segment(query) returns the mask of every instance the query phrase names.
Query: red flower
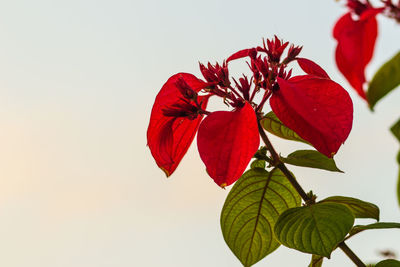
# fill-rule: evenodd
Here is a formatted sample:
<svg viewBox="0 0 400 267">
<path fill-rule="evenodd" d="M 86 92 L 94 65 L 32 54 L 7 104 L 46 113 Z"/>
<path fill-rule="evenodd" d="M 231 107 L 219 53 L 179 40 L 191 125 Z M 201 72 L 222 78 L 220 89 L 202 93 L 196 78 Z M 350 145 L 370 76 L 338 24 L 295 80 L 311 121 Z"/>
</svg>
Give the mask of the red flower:
<svg viewBox="0 0 400 267">
<path fill-rule="evenodd" d="M 273 40 L 269 40 L 260 47 L 241 50 L 228 58 L 227 62 L 246 57 L 250 58 L 249 66 L 253 77 L 244 76 L 231 83 L 227 63 L 211 65 L 200 64 L 200 69 L 207 83 L 190 74 L 182 73 L 174 75 L 165 83 L 157 97 L 152 112 L 147 135 L 149 147 L 159 167 L 163 169 L 168 176 L 174 171 L 186 152 L 198 130 L 197 144 L 200 156 L 206 167 L 208 173 L 220 187 L 224 187 L 233 183 L 241 176 L 259 146 L 258 120 L 262 119 L 264 106 L 269 98 L 271 108 L 282 122 L 310 143 L 319 151 L 329 157 L 333 156 L 348 136 L 352 126 L 353 107 L 348 93 L 339 85 L 330 79 L 327 73 L 318 65 L 312 61 L 304 58 L 297 58 L 302 48 L 291 45 L 285 58 L 281 57 L 290 43 L 279 40 L 276 36 Z M 210 113 L 206 109 L 208 98 L 213 95 L 222 98 L 224 103 L 233 108 L 233 111 L 218 111 Z M 307 75 L 291 77 L 291 70 L 287 70 L 287 65 L 296 60 Z M 255 94 L 262 92 L 261 102 L 256 103 Z M 201 121 L 204 115 L 208 117 Z"/>
<path fill-rule="evenodd" d="M 372 58 L 377 35 L 377 26 L 376 15 L 383 11 L 385 8 L 374 8 L 368 3 L 365 4 L 355 0 L 348 0 L 348 6 L 350 7 L 351 11 L 347 13 L 338 20 L 334 27 L 333 34 L 334 37 L 338 42 L 335 55 L 338 68 L 352 86 L 362 98 L 366 99 L 366 95 L 363 86 L 366 81 L 365 74 L 365 68 Z"/>
</svg>

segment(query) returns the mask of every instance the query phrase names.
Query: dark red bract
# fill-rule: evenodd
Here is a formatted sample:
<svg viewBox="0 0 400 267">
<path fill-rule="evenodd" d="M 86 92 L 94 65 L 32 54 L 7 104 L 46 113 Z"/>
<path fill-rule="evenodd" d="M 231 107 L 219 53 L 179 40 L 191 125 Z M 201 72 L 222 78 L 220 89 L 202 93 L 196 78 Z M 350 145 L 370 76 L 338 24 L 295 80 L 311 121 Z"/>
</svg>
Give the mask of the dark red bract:
<svg viewBox="0 0 400 267">
<path fill-rule="evenodd" d="M 376 15 L 383 11 L 383 8 L 374 8 L 368 3 L 364 3 L 352 0 L 347 2 L 351 10 L 351 11 L 342 16 L 337 22 L 334 27 L 333 34 L 338 43 L 336 48 L 335 57 L 338 68 L 359 95 L 366 100 L 366 95 L 364 89 L 364 85 L 366 81 L 365 74 L 365 69 L 372 58 L 376 41 L 378 28 L 377 27 Z"/>
</svg>

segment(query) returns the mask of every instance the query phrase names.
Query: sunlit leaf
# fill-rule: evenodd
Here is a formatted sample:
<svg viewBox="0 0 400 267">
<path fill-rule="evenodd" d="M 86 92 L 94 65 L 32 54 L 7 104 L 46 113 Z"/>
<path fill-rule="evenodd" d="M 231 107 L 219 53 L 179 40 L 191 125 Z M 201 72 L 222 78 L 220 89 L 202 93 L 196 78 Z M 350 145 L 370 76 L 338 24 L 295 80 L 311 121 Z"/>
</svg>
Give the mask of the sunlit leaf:
<svg viewBox="0 0 400 267">
<path fill-rule="evenodd" d="M 329 258 L 331 253 L 344 238 L 353 226 L 354 220 L 354 216 L 348 207 L 345 205 L 334 203 L 318 203 L 313 205 L 294 208 L 285 211 L 279 218 L 275 226 L 275 234 L 278 240 L 285 246 L 304 252 L 324 256 Z"/>
<path fill-rule="evenodd" d="M 337 166 L 333 158 L 329 158 L 323 154 L 317 151 L 313 150 L 299 150 L 289 154 L 287 158 L 282 158 L 282 161 L 288 164 L 305 167 L 317 168 L 331 171 L 342 172 Z"/>
<path fill-rule="evenodd" d="M 376 264 L 375 267 L 400 267 L 400 261 L 399 261 L 392 259 L 389 259 L 382 261 Z"/>
<path fill-rule="evenodd" d="M 375 223 L 367 225 L 357 225 L 352 228 L 349 233 L 349 235 L 346 239 L 356 234 L 366 230 L 379 229 L 389 229 L 396 228 L 400 229 L 400 223 L 390 222 L 377 222 L 379 223 Z"/>
<path fill-rule="evenodd" d="M 308 142 L 303 139 L 299 136 L 292 130 L 283 124 L 276 116 L 272 110 L 271 112 L 267 113 L 261 121 L 261 124 L 264 129 L 273 134 L 281 138 L 294 141 L 298 141 L 309 144 Z"/>
<path fill-rule="evenodd" d="M 280 214 L 289 208 L 300 206 L 301 202 L 301 198 L 283 174 L 279 169 L 274 169 L 270 172 L 260 168 L 255 168 L 246 172 L 236 183 L 228 195 L 221 213 L 221 226 L 224 238 L 229 247 L 242 263 L 244 266 L 250 266 L 263 258 L 275 250 L 280 245 L 274 236 L 273 229 Z"/>
<path fill-rule="evenodd" d="M 377 102 L 394 89 L 400 84 L 400 51 L 392 58 L 383 65 L 381 67 L 376 73 L 373 78 L 369 85 L 367 92 L 367 98 L 371 109 L 373 109 Z"/>
<path fill-rule="evenodd" d="M 250 166 L 252 169 L 256 168 L 260 168 L 265 169 L 266 165 L 266 162 L 263 160 L 259 160 L 257 159 L 253 161 Z"/>
<path fill-rule="evenodd" d="M 360 200 L 355 198 L 340 196 L 332 196 L 320 201 L 320 203 L 324 202 L 335 203 L 345 204 L 353 213 L 356 219 L 357 218 L 371 218 L 375 219 L 379 221 L 379 208 L 374 204 Z"/>
</svg>

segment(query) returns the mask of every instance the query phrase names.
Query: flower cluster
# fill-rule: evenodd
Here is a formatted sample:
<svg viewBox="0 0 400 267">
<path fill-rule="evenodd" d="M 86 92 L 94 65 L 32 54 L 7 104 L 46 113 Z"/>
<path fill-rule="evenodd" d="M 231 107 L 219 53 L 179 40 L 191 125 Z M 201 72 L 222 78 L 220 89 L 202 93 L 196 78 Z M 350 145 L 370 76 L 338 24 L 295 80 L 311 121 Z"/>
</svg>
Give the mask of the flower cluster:
<svg viewBox="0 0 400 267">
<path fill-rule="evenodd" d="M 392 2 L 392 0 L 382 0 L 382 1 L 385 5 L 385 12 L 387 16 L 394 19 L 399 23 L 400 23 L 400 1 L 397 2 L 397 5 Z"/>
<path fill-rule="evenodd" d="M 202 80 L 189 73 L 178 73 L 169 78 L 155 99 L 147 133 L 148 145 L 157 164 L 169 176 L 174 172 L 196 135 L 199 154 L 207 169 L 208 173 L 220 187 L 224 187 L 233 183 L 239 178 L 258 149 L 260 141 L 259 132 L 264 107 L 268 100 L 272 110 L 281 121 L 326 156 L 332 157 L 347 138 L 352 127 L 353 109 L 352 102 L 347 92 L 338 84 L 330 79 L 328 75 L 321 67 L 311 60 L 298 57 L 302 48 L 282 41 L 276 37 L 273 39 L 264 41 L 262 46 L 241 50 L 228 57 L 222 64 L 200 64 L 200 70 L 204 78 Z M 252 77 L 229 78 L 229 67 L 231 61 L 246 58 Z M 218 97 L 233 110 L 211 112 L 207 111 L 207 104 L 210 97 Z M 292 72 L 287 65 L 295 61 L 306 74 L 292 77 Z M 254 98 L 258 94 L 262 94 L 261 98 Z M 261 99 L 258 103 L 255 99 Z"/>
<path fill-rule="evenodd" d="M 366 82 L 365 73 L 365 69 L 372 58 L 377 37 L 378 31 L 376 16 L 379 14 L 384 14 L 400 22 L 400 0 L 396 5 L 390 0 L 383 0 L 384 7 L 373 7 L 371 3 L 367 0 L 347 0 L 347 4 L 349 11 L 340 18 L 336 23 L 333 30 L 333 36 L 338 41 L 335 55 L 338 68 L 359 95 L 367 101 L 367 98 L 364 87 Z"/>
</svg>

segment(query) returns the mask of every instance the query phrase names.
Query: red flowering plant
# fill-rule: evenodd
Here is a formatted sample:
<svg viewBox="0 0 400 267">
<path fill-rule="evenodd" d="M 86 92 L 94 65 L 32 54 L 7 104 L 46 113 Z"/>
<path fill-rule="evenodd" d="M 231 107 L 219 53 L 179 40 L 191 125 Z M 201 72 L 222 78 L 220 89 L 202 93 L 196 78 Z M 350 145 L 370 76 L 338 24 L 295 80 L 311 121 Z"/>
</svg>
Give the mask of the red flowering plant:
<svg viewBox="0 0 400 267">
<path fill-rule="evenodd" d="M 350 134 L 353 118 L 353 105 L 348 93 L 343 87 L 331 79 L 321 67 L 310 59 L 299 57 L 302 47 L 290 45 L 276 37 L 265 42 L 261 46 L 240 50 L 229 57 L 221 64 L 199 64 L 203 80 L 188 73 L 176 73 L 163 85 L 155 100 L 151 114 L 147 135 L 148 146 L 158 166 L 169 176 L 174 172 L 197 134 L 198 151 L 209 175 L 217 185 L 224 188 L 235 183 L 228 195 L 221 213 L 221 227 L 225 241 L 244 266 L 250 266 L 271 253 L 282 244 L 299 251 L 312 254 L 312 266 L 320 266 L 324 257 L 330 257 L 331 252 L 339 246 L 357 266 L 365 266 L 346 244 L 344 240 L 359 232 L 354 224 L 354 218 L 370 218 L 379 219 L 379 209 L 373 204 L 350 197 L 334 196 L 318 201 L 312 191 L 306 193 L 286 166 L 288 164 L 340 172 L 332 158 Z M 284 157 L 277 152 L 267 136 L 265 130 L 282 138 L 307 143 L 317 150 L 298 150 Z M 232 60 L 246 59 L 251 75 L 238 78 L 230 77 L 229 66 Z M 212 97 L 221 99 L 230 109 L 211 112 L 207 110 L 208 101 Z M 293 76 L 290 67 L 296 63 L 306 74 Z M 249 170 L 245 171 L 253 157 Z M 260 148 L 260 137 L 264 144 Z M 305 203 L 301 207 L 301 198 Z"/>
</svg>

